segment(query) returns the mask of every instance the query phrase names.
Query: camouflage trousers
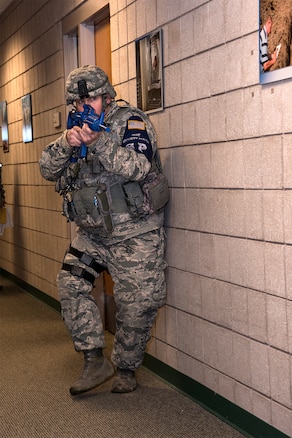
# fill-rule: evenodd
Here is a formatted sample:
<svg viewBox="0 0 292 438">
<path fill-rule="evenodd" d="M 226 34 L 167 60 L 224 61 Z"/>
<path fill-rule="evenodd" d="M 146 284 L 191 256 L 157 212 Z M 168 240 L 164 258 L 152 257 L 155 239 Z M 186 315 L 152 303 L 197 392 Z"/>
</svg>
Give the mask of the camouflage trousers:
<svg viewBox="0 0 292 438">
<path fill-rule="evenodd" d="M 164 259 L 165 237 L 163 227 L 112 245 L 106 245 L 101 241 L 94 241 L 86 234 L 79 231 L 72 243 L 73 247 L 93 257 L 96 262 L 106 266 L 114 282 L 114 297 L 117 309 L 116 316 L 116 330 L 112 354 L 112 362 L 119 368 L 137 369 L 142 363 L 147 342 L 151 336 L 151 332 L 157 313 L 157 309 L 165 304 L 166 296 L 165 273 L 166 263 Z M 92 284 L 83 278 L 78 277 L 65 270 L 61 270 L 57 279 L 63 319 L 71 335 L 76 351 L 105 347 L 104 331 L 100 313 L 94 299 L 91 294 Z M 72 254 L 65 253 L 64 263 L 75 265 L 84 268 L 96 277 L 96 272 L 84 265 Z"/>
</svg>

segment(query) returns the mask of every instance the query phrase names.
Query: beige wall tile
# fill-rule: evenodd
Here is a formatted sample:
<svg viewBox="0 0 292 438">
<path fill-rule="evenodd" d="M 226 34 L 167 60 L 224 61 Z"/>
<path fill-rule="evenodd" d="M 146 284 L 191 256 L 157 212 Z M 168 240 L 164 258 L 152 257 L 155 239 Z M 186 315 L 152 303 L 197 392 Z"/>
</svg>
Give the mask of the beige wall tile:
<svg viewBox="0 0 292 438">
<path fill-rule="evenodd" d="M 164 79 L 165 101 L 165 106 L 171 106 L 182 102 L 182 84 L 181 82 L 182 72 L 180 64 L 175 64 L 165 68 L 165 73 Z M 175 90 L 175 92 L 172 91 Z"/>
<path fill-rule="evenodd" d="M 225 87 L 226 91 L 231 90 L 235 90 L 240 88 L 242 84 L 242 66 L 241 62 L 238 62 L 238 55 L 242 50 L 242 46 L 243 42 L 242 39 L 236 39 L 230 42 L 226 47 L 226 62 L 223 63 L 226 64 L 225 77 Z M 237 120 L 237 115 L 240 113 L 242 116 L 242 112 L 237 110 L 234 114 L 233 110 L 233 114 Z M 237 103 L 237 105 L 241 105 L 240 99 Z M 226 31 L 226 27 L 227 23 L 225 21 L 225 33 Z"/>
<path fill-rule="evenodd" d="M 156 29 L 158 25 L 157 24 L 157 0 L 148 0 L 146 3 L 147 12 L 145 17 L 146 19 L 146 32 L 148 32 L 148 33 L 153 31 L 153 29 Z"/>
<path fill-rule="evenodd" d="M 227 249 L 229 253 L 230 267 L 230 281 L 235 284 L 240 285 L 247 286 L 247 240 L 242 239 L 229 238 Z"/>
<path fill-rule="evenodd" d="M 285 191 L 283 194 L 283 216 L 284 236 L 284 240 L 287 244 L 291 244 L 292 242 L 292 216 L 291 218 L 292 210 L 292 196 L 290 191 Z"/>
<path fill-rule="evenodd" d="M 250 342 L 250 357 L 251 379 L 251 387 L 257 391 L 270 397 L 271 393 L 270 378 L 269 348 L 268 346 L 254 341 Z"/>
<path fill-rule="evenodd" d="M 245 201 L 245 194 L 243 190 L 227 190 L 227 209 L 229 217 L 229 226 L 227 232 L 230 235 L 238 236 L 239 237 L 243 237 L 247 235 L 245 227 L 245 209 L 243 208 Z"/>
<path fill-rule="evenodd" d="M 201 320 L 191 315 L 181 312 L 177 312 L 177 328 L 180 327 L 180 330 L 177 331 L 177 338 L 178 344 L 183 352 L 191 357 L 201 361 L 203 360 L 203 340 L 202 325 Z M 185 333 L 190 333 L 192 336 L 185 336 Z"/>
<path fill-rule="evenodd" d="M 121 9 L 118 14 L 118 24 L 117 28 L 118 34 L 118 43 L 119 47 L 125 46 L 128 42 L 127 22 L 127 10 L 125 9 Z"/>
<path fill-rule="evenodd" d="M 288 351 L 291 355 L 292 353 L 292 301 L 287 301 L 287 313 L 288 331 L 288 343 L 289 341 Z M 292 373 L 292 370 L 291 371 Z"/>
<path fill-rule="evenodd" d="M 242 115 L 243 121 L 243 131 L 242 133 L 244 138 L 248 138 L 255 136 L 260 135 L 262 131 L 261 117 L 260 117 L 262 109 L 261 93 L 259 89 L 255 87 L 251 87 L 253 88 L 248 88 L 243 91 Z M 252 142 L 254 140 L 248 140 Z M 261 144 L 259 140 L 257 141 Z"/>
<path fill-rule="evenodd" d="M 232 360 L 233 352 L 233 336 L 231 331 L 219 327 L 218 330 L 218 370 L 226 376 L 233 376 L 234 372 L 233 368 L 234 364 Z"/>
<path fill-rule="evenodd" d="M 229 282 L 230 280 L 230 254 L 228 248 L 228 244 L 229 238 L 225 236 L 221 236 L 217 235 L 218 236 L 214 236 L 214 272 L 215 278 Z"/>
<path fill-rule="evenodd" d="M 287 407 L 291 409 L 292 407 L 291 390 L 290 386 L 291 372 L 291 355 L 271 348 L 269 350 L 269 367 L 271 387 L 271 395 L 272 399 Z M 279 369 L 281 371 L 279 374 Z"/>
<path fill-rule="evenodd" d="M 196 101 L 196 118 L 195 122 L 196 124 L 195 126 L 197 134 L 197 140 L 198 144 L 204 144 L 209 143 L 211 138 L 210 136 L 211 132 L 210 125 L 210 104 L 209 99 L 202 99 Z"/>
<path fill-rule="evenodd" d="M 203 361 L 205 364 L 210 366 L 216 370 L 218 366 L 218 336 L 217 327 L 213 324 L 204 321 L 202 324 L 202 334 L 203 356 Z"/>
<path fill-rule="evenodd" d="M 258 393 L 254 391 L 253 390 L 252 397 L 252 411 L 255 416 L 269 424 L 271 424 L 271 400 Z"/>
<path fill-rule="evenodd" d="M 252 290 L 247 290 L 248 308 L 248 320 L 249 328 L 248 332 L 250 337 L 265 343 L 268 337 L 267 334 L 267 312 L 266 295 L 260 292 Z"/>
<path fill-rule="evenodd" d="M 230 285 L 231 298 L 232 314 L 232 329 L 237 332 L 248 336 L 249 331 L 248 330 L 249 326 L 248 322 L 249 318 L 248 307 L 248 302 L 247 289 L 236 286 Z"/>
<path fill-rule="evenodd" d="M 215 295 L 215 300 L 217 307 L 217 316 L 216 320 L 218 324 L 224 327 L 231 328 L 232 326 L 232 315 L 233 317 L 232 308 L 233 298 L 231 285 L 224 282 L 218 281 L 214 281 Z"/>
<path fill-rule="evenodd" d="M 218 392 L 226 399 L 232 402 L 234 402 L 234 381 L 230 378 L 222 374 L 219 374 L 218 381 Z"/>
<path fill-rule="evenodd" d="M 192 146 L 184 148 L 184 155 L 185 161 L 184 165 L 185 179 L 185 183 L 187 187 L 194 187 L 211 188 L 211 149 L 210 145 L 198 145 L 194 147 Z"/>
<path fill-rule="evenodd" d="M 266 243 L 265 248 L 265 290 L 274 295 L 284 297 L 286 296 L 285 279 L 285 247 L 282 245 L 278 245 Z"/>
<path fill-rule="evenodd" d="M 227 59 L 227 45 L 220 45 L 210 51 L 209 55 L 210 69 L 209 79 L 210 81 L 209 85 L 210 95 L 216 97 L 217 94 L 219 98 L 223 99 L 225 105 L 225 95 L 220 94 L 226 90 L 226 78 L 227 72 L 230 67 L 226 62 L 222 62 L 223 59 Z M 225 129 L 226 122 L 222 124 L 222 129 Z M 222 116 L 222 112 L 218 112 L 218 116 Z M 223 110 L 223 115 L 225 112 Z"/>
<path fill-rule="evenodd" d="M 216 393 L 218 393 L 219 387 L 219 372 L 212 368 L 213 367 L 204 366 L 204 378 L 203 385 L 212 390 Z"/>
<path fill-rule="evenodd" d="M 211 99 L 210 106 L 210 127 L 211 131 L 210 134 L 210 138 L 211 142 L 226 141 L 226 129 L 225 122 L 226 118 L 225 114 L 226 104 L 225 99 L 225 95 L 215 96 Z"/>
<path fill-rule="evenodd" d="M 284 199 L 283 198 L 284 194 L 278 191 L 272 190 L 265 190 L 263 193 L 263 209 L 264 231 L 264 236 L 265 240 L 270 241 L 279 242 L 283 242 L 284 236 L 284 232 L 283 209 L 284 205 L 283 204 Z"/>
<path fill-rule="evenodd" d="M 276 189 L 281 189 L 283 186 L 283 175 L 282 142 L 279 137 L 267 137 L 265 140 L 265 145 L 262 150 L 262 163 L 263 187 L 267 189 L 271 188 Z"/>
<path fill-rule="evenodd" d="M 204 319 L 208 321 L 215 322 L 217 321 L 217 316 L 218 312 L 217 305 L 217 294 L 215 281 L 210 279 L 205 279 L 204 283 L 204 287 L 202 287 L 201 294 L 201 314 Z"/>
<path fill-rule="evenodd" d="M 262 119 L 263 125 L 263 132 L 266 134 L 278 133 L 282 132 L 282 111 L 281 104 L 282 106 L 281 97 L 281 93 L 280 88 L 276 86 L 271 87 L 263 88 L 261 93 L 262 101 L 262 114 L 265 115 Z M 269 112 L 265 111 L 266 108 L 269 108 Z"/>
<path fill-rule="evenodd" d="M 251 341 L 247 338 L 233 332 L 233 354 L 231 359 L 233 362 L 233 373 L 232 377 L 234 377 L 237 381 L 242 383 L 250 387 L 251 381 L 251 374 L 250 359 L 251 351 L 250 353 L 251 347 Z"/>
<path fill-rule="evenodd" d="M 209 10 L 209 4 L 205 4 L 200 7 L 197 10 L 194 14 L 194 26 L 196 37 L 194 40 L 194 54 L 198 53 L 208 49 L 210 46 L 210 33 Z"/>
<path fill-rule="evenodd" d="M 213 187 L 218 188 L 227 187 L 226 165 L 227 145 L 224 143 L 219 143 L 210 146 L 211 152 L 211 183 Z"/>
<path fill-rule="evenodd" d="M 175 146 L 180 145 L 184 142 L 182 141 L 183 135 L 183 129 L 184 125 L 183 122 L 182 111 L 178 112 L 173 108 L 174 109 L 171 108 L 169 113 L 170 119 L 170 136 L 171 142 L 170 146 Z"/>
<path fill-rule="evenodd" d="M 204 366 L 201 362 L 194 359 L 186 355 L 181 352 L 177 352 L 177 369 L 184 374 L 189 376 L 199 383 L 203 383 L 204 381 Z"/>
<path fill-rule="evenodd" d="M 292 186 L 292 168 L 291 164 L 292 156 L 292 136 L 290 135 L 285 135 L 283 139 L 283 157 L 284 177 L 284 188 L 291 188 Z"/>
<path fill-rule="evenodd" d="M 271 406 L 272 416 L 272 425 L 277 429 L 281 431 L 287 435 L 288 436 L 292 436 L 292 431 L 291 412 L 291 408 L 288 408 L 279 404 L 275 402 L 272 402 Z"/>
<path fill-rule="evenodd" d="M 216 193 L 212 190 L 206 189 L 200 189 L 196 191 L 197 197 L 197 203 L 199 211 L 199 230 L 203 232 L 207 232 L 212 233 L 215 228 L 214 221 L 216 224 L 216 216 L 214 210 L 214 204 L 213 200 Z"/>
<path fill-rule="evenodd" d="M 136 25 L 136 2 L 132 2 L 134 3 L 129 4 L 127 10 L 127 23 L 128 41 L 130 42 L 135 40 L 137 36 Z M 112 34 L 115 34 L 115 32 L 112 32 Z"/>
<path fill-rule="evenodd" d="M 263 191 L 257 190 L 244 190 L 244 200 L 243 207 L 245 214 L 245 228 L 246 236 L 253 239 L 263 240 L 264 233 L 263 226 L 263 220 L 264 222 L 263 213 Z"/>
<path fill-rule="evenodd" d="M 247 286 L 257 290 L 264 290 L 265 286 L 264 271 L 265 265 L 264 256 L 264 252 L 265 248 L 263 243 L 254 241 L 247 241 L 246 249 L 247 267 L 247 273 L 246 284 Z"/>
<path fill-rule="evenodd" d="M 226 122 L 224 123 L 226 131 L 226 138 L 229 140 L 234 140 L 240 138 L 242 138 L 243 134 L 243 109 L 244 105 L 243 98 L 243 90 L 236 90 L 231 92 L 227 93 L 225 98 L 226 106 L 224 113 L 226 118 Z"/>
<path fill-rule="evenodd" d="M 267 325 L 268 341 L 270 345 L 279 348 L 284 351 L 288 352 L 288 329 L 287 320 L 286 303 L 284 299 L 267 295 Z"/>
<path fill-rule="evenodd" d="M 147 2 L 146 2 L 143 0 L 139 2 L 136 2 L 136 17 L 146 17 L 147 13 L 147 9 L 146 11 L 147 6 Z M 147 33 L 146 20 L 137 19 L 136 23 L 137 29 L 137 36 L 138 38 L 142 36 Z M 158 26 L 162 25 L 160 24 L 162 23 L 158 23 Z M 159 14 L 158 14 L 159 16 L 161 15 Z"/>
</svg>

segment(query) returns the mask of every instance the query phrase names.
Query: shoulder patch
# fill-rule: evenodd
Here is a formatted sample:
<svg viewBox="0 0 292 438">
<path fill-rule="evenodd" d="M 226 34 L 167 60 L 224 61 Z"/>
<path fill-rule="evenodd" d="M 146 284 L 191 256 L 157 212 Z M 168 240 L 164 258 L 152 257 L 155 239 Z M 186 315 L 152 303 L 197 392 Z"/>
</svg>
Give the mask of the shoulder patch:
<svg viewBox="0 0 292 438">
<path fill-rule="evenodd" d="M 146 129 L 145 122 L 141 120 L 131 119 L 129 119 L 128 122 L 128 129 L 131 130 L 141 130 L 145 131 Z"/>
<path fill-rule="evenodd" d="M 123 139 L 122 144 L 125 148 L 129 149 L 134 150 L 138 153 L 143 153 L 151 163 L 153 154 L 152 145 L 148 135 L 145 122 L 138 116 L 133 116 L 128 119 Z"/>
</svg>

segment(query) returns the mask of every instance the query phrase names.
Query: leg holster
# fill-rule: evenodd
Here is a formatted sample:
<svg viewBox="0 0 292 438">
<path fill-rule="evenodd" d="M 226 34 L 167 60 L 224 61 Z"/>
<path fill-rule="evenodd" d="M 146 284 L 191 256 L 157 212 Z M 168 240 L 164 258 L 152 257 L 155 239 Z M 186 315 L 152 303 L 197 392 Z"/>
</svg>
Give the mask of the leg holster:
<svg viewBox="0 0 292 438">
<path fill-rule="evenodd" d="M 91 268 L 98 274 L 99 274 L 108 268 L 96 262 L 94 258 L 87 254 L 78 250 L 70 245 L 68 252 L 78 258 L 79 261 L 85 265 Z M 78 277 L 83 278 L 93 284 L 95 280 L 95 276 L 89 272 L 84 268 L 77 266 L 65 263 L 63 263 L 62 268 L 63 270 L 68 271 L 73 275 Z"/>
</svg>

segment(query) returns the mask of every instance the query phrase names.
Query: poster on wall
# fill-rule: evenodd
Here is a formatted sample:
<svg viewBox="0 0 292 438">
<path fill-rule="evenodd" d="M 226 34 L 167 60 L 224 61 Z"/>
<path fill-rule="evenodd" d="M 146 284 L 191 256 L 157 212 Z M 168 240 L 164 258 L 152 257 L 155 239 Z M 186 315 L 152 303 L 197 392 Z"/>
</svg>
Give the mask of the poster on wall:
<svg viewBox="0 0 292 438">
<path fill-rule="evenodd" d="M 26 142 L 31 142 L 33 141 L 32 122 L 32 116 L 31 99 L 31 95 L 29 94 L 22 98 L 22 123 L 23 142 L 28 143 Z"/>
<path fill-rule="evenodd" d="M 0 117 L 1 129 L 2 143 L 3 151 L 5 152 L 9 152 L 8 132 L 8 122 L 7 107 L 7 103 L 6 101 L 2 101 L 1 103 L 0 101 Z"/>
<path fill-rule="evenodd" d="M 135 41 L 136 49 L 136 62 L 137 84 L 137 107 L 146 112 L 158 111 L 163 109 L 163 87 L 162 64 L 162 29 L 146 35 Z"/>
<path fill-rule="evenodd" d="M 260 83 L 268 83 L 292 77 L 292 53 L 291 49 L 292 29 L 292 0 L 282 1 L 284 0 L 259 0 L 259 57 L 260 79 Z"/>
</svg>

